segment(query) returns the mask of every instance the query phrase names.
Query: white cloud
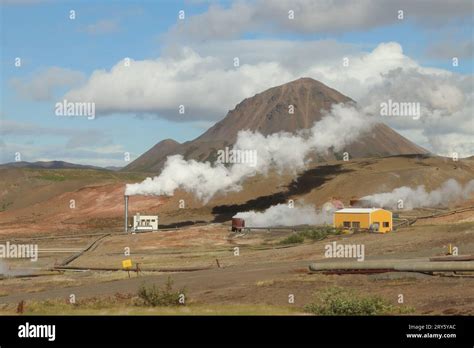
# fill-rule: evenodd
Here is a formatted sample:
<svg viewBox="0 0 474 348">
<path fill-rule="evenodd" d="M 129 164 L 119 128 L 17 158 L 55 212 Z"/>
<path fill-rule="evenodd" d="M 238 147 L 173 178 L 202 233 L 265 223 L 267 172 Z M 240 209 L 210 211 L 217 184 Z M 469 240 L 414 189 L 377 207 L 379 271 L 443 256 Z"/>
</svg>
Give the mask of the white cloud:
<svg viewBox="0 0 474 348">
<path fill-rule="evenodd" d="M 222 116 L 223 111 L 239 102 L 244 97 L 249 96 L 270 86 L 280 84 L 292 79 L 293 75 L 283 70 L 278 62 L 264 62 L 253 65 L 243 65 L 239 68 L 234 68 L 231 62 L 223 62 L 219 58 L 210 56 L 204 57 L 189 49 L 183 49 L 177 57 L 165 57 L 154 60 L 131 61 L 130 66 L 125 66 L 125 61 L 120 61 L 109 71 L 95 71 L 85 85 L 66 94 L 65 98 L 69 100 L 92 101 L 96 103 L 96 112 L 102 113 L 123 112 L 144 112 L 157 113 L 172 120 L 217 119 L 218 115 Z M 179 105 L 185 105 L 185 114 L 181 115 L 178 111 Z"/>
<path fill-rule="evenodd" d="M 451 38 L 451 40 L 443 40 L 435 43 L 428 46 L 427 51 L 429 57 L 439 58 L 451 61 L 453 57 L 457 57 L 461 62 L 465 59 L 466 62 L 474 57 L 474 43 L 472 40 L 456 41 Z"/>
<path fill-rule="evenodd" d="M 132 61 L 128 68 L 121 60 L 109 71 L 95 71 L 84 86 L 70 91 L 65 97 L 69 100 L 95 101 L 97 113 L 152 113 L 177 121 L 218 120 L 243 99 L 269 88 L 305 76 L 314 78 L 354 99 L 370 113 L 379 114 L 380 103 L 390 99 L 401 102 L 417 102 L 421 103 L 422 117 L 418 122 L 405 118 L 386 118 L 380 119 L 396 129 L 402 130 L 402 134 L 416 134 L 408 130 L 418 129 L 422 131 L 412 141 L 429 145 L 428 148 L 437 153 L 446 154 L 457 150 L 464 155 L 474 154 L 474 144 L 466 138 L 473 134 L 472 121 L 473 100 L 472 75 L 458 75 L 445 70 L 424 67 L 403 53 L 402 47 L 396 42 L 382 43 L 370 52 L 356 51 L 354 46 L 338 44 L 330 41 L 297 43 L 264 41 L 258 42 L 235 41 L 234 46 L 229 42 L 223 44 L 222 56 L 219 52 L 219 46 L 199 45 L 194 48 L 170 49 L 166 55 L 155 60 Z M 233 67 L 232 48 L 242 49 L 243 57 L 240 67 Z M 292 64 L 306 47 L 310 53 L 301 65 Z M 185 106 L 185 115 L 180 115 L 177 109 L 181 104 Z M 328 54 L 316 54 L 319 47 L 325 47 Z M 349 57 L 349 66 L 343 67 L 343 57 Z M 251 53 L 259 43 L 265 49 Z M 286 55 L 280 53 L 286 48 L 291 48 Z M 451 136 L 439 139 L 442 135 L 451 132 Z M 347 49 L 348 55 L 337 56 Z"/>
<path fill-rule="evenodd" d="M 0 144 L 0 163 L 7 163 L 15 161 L 15 157 L 17 152 L 21 154 L 21 160 L 30 162 L 41 161 L 54 161 L 59 160 L 79 164 L 101 166 L 124 166 L 128 164 L 124 159 L 124 150 L 121 145 L 103 146 L 95 146 L 93 145 L 77 148 L 72 151 L 64 146 L 50 145 L 43 145 L 19 143 L 12 141 L 5 141 Z"/>
<path fill-rule="evenodd" d="M 421 114 L 418 120 L 405 117 L 381 117 L 382 121 L 414 141 L 418 144 L 425 147 L 438 154 L 450 156 L 456 151 L 461 157 L 474 155 L 474 102 L 473 79 L 472 75 L 467 76 L 441 71 L 425 69 L 418 67 L 412 67 L 407 69 L 398 68 L 384 75 L 382 81 L 366 91 L 364 96 L 360 101 L 367 112 L 374 114 L 380 114 L 380 104 L 389 100 L 404 102 L 415 102 L 420 103 Z"/>
<path fill-rule="evenodd" d="M 273 86 L 285 83 L 311 73 L 307 66 L 313 66 L 318 62 L 330 67 L 340 61 L 340 56 L 344 53 L 356 53 L 356 46 L 328 40 L 303 42 L 281 41 L 240 40 L 242 41 L 221 42 L 217 45 L 206 44 L 195 47 L 168 47 L 164 56 L 154 60 L 131 60 L 128 67 L 125 60 L 119 61 L 110 71 L 98 70 L 93 73 L 86 84 L 67 93 L 65 98 L 69 100 L 95 101 L 97 113 L 129 112 L 136 113 L 150 112 L 175 121 L 190 120 L 217 120 L 242 100 Z M 185 115 L 178 114 L 179 105 L 185 105 Z M 234 67 L 234 59 L 237 55 L 241 67 Z"/>
<path fill-rule="evenodd" d="M 38 72 L 28 78 L 14 78 L 9 81 L 11 85 L 22 98 L 38 101 L 47 101 L 53 99 L 55 91 L 59 88 L 71 88 L 85 81 L 85 75 L 81 72 L 59 67 L 52 67 Z"/>
<path fill-rule="evenodd" d="M 112 19 L 103 19 L 88 25 L 83 28 L 82 31 L 92 35 L 103 34 L 114 33 L 119 31 L 120 29 L 118 20 Z"/>
<path fill-rule="evenodd" d="M 0 4 L 3 5 L 34 5 L 51 2 L 53 0 L 0 0 Z"/>
<path fill-rule="evenodd" d="M 0 144 L 0 163 L 14 162 L 17 151 L 21 154 L 21 159 L 25 161 L 45 161 L 60 160 L 68 162 L 101 166 L 115 165 L 123 166 L 129 163 L 124 162 L 124 153 L 125 149 L 121 145 L 113 144 L 112 139 L 100 129 L 55 128 L 41 126 L 37 124 L 13 121 L 5 119 L 0 119 L 0 135 L 2 138 Z M 50 140 L 51 144 L 45 145 L 41 145 L 42 141 L 36 142 L 41 138 L 46 138 Z M 25 138 L 30 140 L 25 143 L 20 143 L 19 140 Z M 136 154 L 132 153 L 132 158 L 136 158 Z"/>
<path fill-rule="evenodd" d="M 345 55 L 360 53 L 361 48 L 359 45 L 340 42 L 328 39 L 322 40 L 298 41 L 265 39 L 267 40 L 229 40 L 209 41 L 196 43 L 190 43 L 185 46 L 204 57 L 216 57 L 228 67 L 232 66 L 234 57 L 238 57 L 241 65 L 252 65 L 263 62 L 277 62 L 287 70 L 294 74 L 298 74 L 307 70 L 307 68 L 316 62 L 324 62 L 328 63 L 338 61 Z M 171 57 L 179 57 L 182 53 L 182 46 L 171 44 L 162 49 L 165 55 Z"/>
<path fill-rule="evenodd" d="M 167 35 L 170 40 L 200 40 L 236 38 L 247 32 L 263 31 L 272 32 L 321 33 L 338 33 L 357 30 L 365 30 L 398 22 L 398 10 L 404 10 L 404 20 L 430 26 L 448 24 L 454 19 L 465 18 L 469 19 L 473 3 L 469 0 L 452 0 L 448 2 L 444 0 L 416 1 L 408 0 L 357 0 L 322 1 L 308 0 L 258 0 L 256 1 L 234 1 L 228 8 L 217 5 L 211 5 L 207 11 L 178 22 Z M 294 19 L 289 19 L 289 11 L 294 11 Z"/>
<path fill-rule="evenodd" d="M 36 124 L 23 122 L 19 122 L 6 119 L 0 119 L 0 135 L 3 137 L 21 137 L 21 136 L 33 138 L 44 137 L 60 137 L 68 139 L 65 147 L 69 149 L 81 147 L 92 143 L 96 145 L 102 145 L 109 144 L 112 140 L 102 130 L 98 129 L 57 128 L 51 127 L 46 127 Z"/>
</svg>

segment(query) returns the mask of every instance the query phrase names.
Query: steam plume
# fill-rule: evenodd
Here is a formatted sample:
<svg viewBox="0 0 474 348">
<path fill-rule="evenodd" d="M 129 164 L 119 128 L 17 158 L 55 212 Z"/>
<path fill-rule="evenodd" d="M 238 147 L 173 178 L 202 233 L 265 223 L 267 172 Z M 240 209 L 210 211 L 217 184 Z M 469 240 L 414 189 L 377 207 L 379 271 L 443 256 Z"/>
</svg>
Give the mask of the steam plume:
<svg viewBox="0 0 474 348">
<path fill-rule="evenodd" d="M 452 203 L 456 203 L 470 198 L 470 197 L 474 192 L 474 180 L 469 181 L 465 186 L 463 186 L 453 179 L 449 179 L 442 184 L 439 188 L 430 192 L 427 192 L 423 184 L 414 189 L 405 186 L 394 189 L 392 192 L 380 193 L 363 197 L 360 199 L 369 201 L 374 206 L 384 207 L 397 209 L 401 199 L 403 205 L 402 209 L 410 210 L 415 208 L 426 207 L 447 206 Z"/>
<path fill-rule="evenodd" d="M 277 204 L 262 212 L 251 211 L 238 213 L 233 217 L 245 219 L 246 226 L 253 227 L 289 226 L 303 225 L 307 224 L 312 225 L 331 223 L 332 219 L 332 212 L 322 211 L 318 211 L 312 206 L 307 205 L 297 206 L 291 208 L 286 204 Z"/>
<path fill-rule="evenodd" d="M 372 119 L 352 105 L 337 104 L 319 121 L 315 123 L 311 129 L 302 131 L 296 134 L 282 132 L 264 136 L 260 133 L 248 131 L 239 131 L 233 150 L 255 150 L 257 154 L 257 162 L 255 166 L 239 163 L 234 164 L 228 167 L 221 163 L 212 164 L 208 162 L 186 161 L 181 155 L 169 156 L 160 175 L 153 178 L 147 178 L 142 183 L 128 184 L 126 190 L 126 195 L 172 195 L 177 188 L 193 193 L 196 197 L 205 202 L 209 200 L 218 192 L 240 191 L 243 180 L 259 173 L 266 174 L 270 168 L 275 168 L 280 172 L 289 170 L 295 173 L 306 165 L 309 153 L 323 153 L 329 150 L 340 151 L 348 144 L 354 141 L 365 131 L 369 130 L 373 124 Z"/>
</svg>

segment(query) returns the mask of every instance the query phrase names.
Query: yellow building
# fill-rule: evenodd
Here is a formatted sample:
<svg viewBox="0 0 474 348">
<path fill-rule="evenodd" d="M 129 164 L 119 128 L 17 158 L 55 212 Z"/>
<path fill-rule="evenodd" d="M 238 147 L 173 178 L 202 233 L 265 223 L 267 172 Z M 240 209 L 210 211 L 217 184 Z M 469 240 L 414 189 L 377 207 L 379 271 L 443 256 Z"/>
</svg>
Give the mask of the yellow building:
<svg viewBox="0 0 474 348">
<path fill-rule="evenodd" d="M 391 231 L 393 226 L 392 217 L 392 212 L 383 209 L 375 208 L 347 208 L 336 211 L 334 214 L 334 227 L 338 228 L 353 229 L 369 229 L 375 232 L 387 233 Z"/>
</svg>

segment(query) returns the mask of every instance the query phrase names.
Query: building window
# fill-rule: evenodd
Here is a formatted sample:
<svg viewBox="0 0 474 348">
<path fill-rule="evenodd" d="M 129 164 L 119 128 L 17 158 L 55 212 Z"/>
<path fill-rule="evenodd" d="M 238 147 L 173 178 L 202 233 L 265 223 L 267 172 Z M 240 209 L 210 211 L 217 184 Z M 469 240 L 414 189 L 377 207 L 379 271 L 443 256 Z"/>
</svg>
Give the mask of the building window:
<svg viewBox="0 0 474 348">
<path fill-rule="evenodd" d="M 356 228 L 356 229 L 360 228 L 360 222 L 352 222 L 352 228 Z"/>
<path fill-rule="evenodd" d="M 347 221 L 344 221 L 343 223 L 343 227 L 346 228 L 350 228 L 351 227 L 351 223 Z"/>
<path fill-rule="evenodd" d="M 390 224 L 388 223 L 390 222 L 383 222 L 383 226 L 384 228 L 388 228 Z"/>
</svg>

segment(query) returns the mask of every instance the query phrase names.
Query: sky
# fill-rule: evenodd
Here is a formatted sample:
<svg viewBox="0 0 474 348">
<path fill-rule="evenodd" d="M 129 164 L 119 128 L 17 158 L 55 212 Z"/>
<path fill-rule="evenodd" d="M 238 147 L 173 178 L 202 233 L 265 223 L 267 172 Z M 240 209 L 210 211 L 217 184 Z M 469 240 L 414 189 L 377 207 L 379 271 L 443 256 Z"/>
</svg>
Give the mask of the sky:
<svg viewBox="0 0 474 348">
<path fill-rule="evenodd" d="M 474 54 L 473 1 L 378 0 L 326 1 L 319 0 L 189 1 L 129 1 L 1 0 L 1 49 L 0 162 L 55 160 L 102 166 L 125 166 L 162 139 L 172 138 L 180 142 L 192 140 L 222 118 L 242 100 L 271 87 L 303 77 L 312 77 L 354 99 L 368 112 L 376 113 L 380 103 L 388 100 L 421 103 L 421 118 L 392 117 L 380 119 L 409 139 L 434 153 L 449 156 L 456 151 L 461 157 L 474 155 L 473 84 Z M 57 102 L 94 104 L 94 115 L 70 116 L 64 110 L 58 113 Z"/>
</svg>

